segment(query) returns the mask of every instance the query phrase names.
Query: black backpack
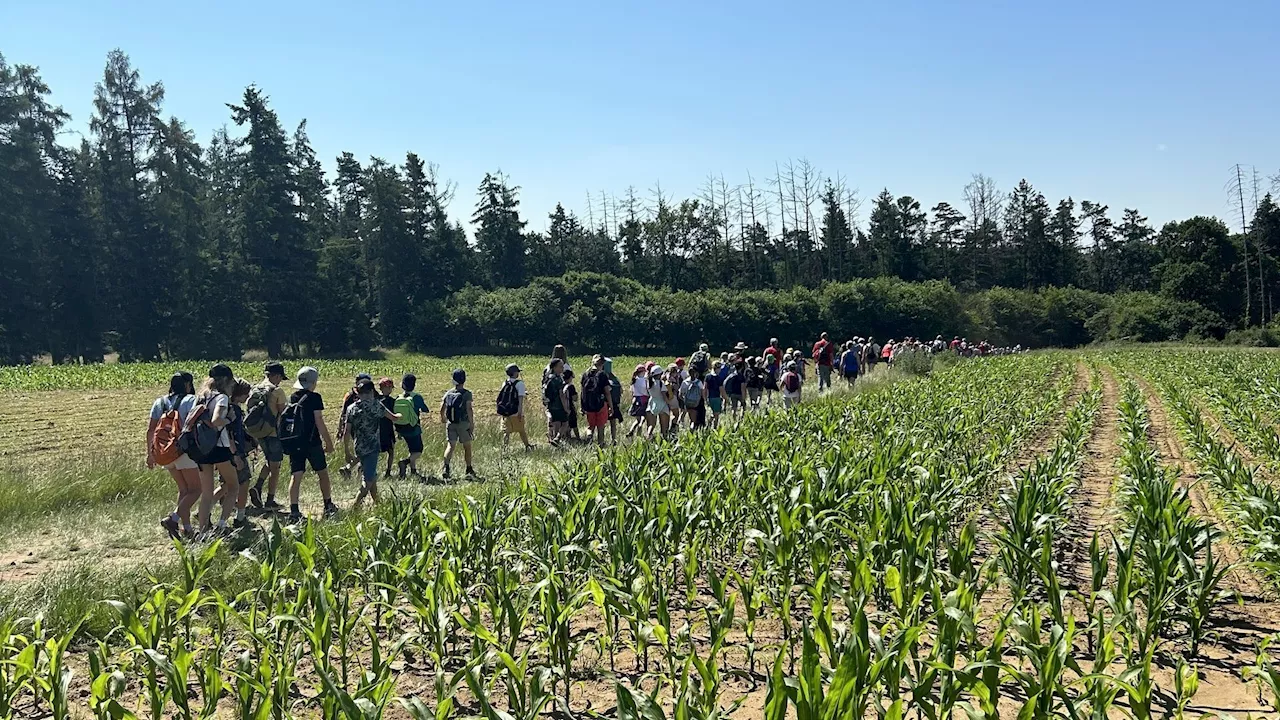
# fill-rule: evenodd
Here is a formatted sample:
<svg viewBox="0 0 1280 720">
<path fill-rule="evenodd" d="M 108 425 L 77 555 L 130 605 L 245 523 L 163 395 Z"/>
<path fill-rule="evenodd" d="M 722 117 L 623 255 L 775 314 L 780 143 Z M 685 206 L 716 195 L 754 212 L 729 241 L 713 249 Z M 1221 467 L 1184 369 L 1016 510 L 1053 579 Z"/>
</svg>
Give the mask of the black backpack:
<svg viewBox="0 0 1280 720">
<path fill-rule="evenodd" d="M 278 421 L 277 430 L 277 436 L 285 452 L 291 454 L 299 452 L 305 449 L 309 446 L 315 430 L 313 412 L 308 411 L 304 406 L 306 399 L 310 396 L 311 392 L 303 392 L 288 404 L 282 412 Z"/>
<path fill-rule="evenodd" d="M 462 391 L 456 390 L 452 390 L 446 393 L 445 400 L 445 412 L 446 420 L 451 423 L 459 423 L 469 421 L 466 404 L 466 394 Z"/>
<path fill-rule="evenodd" d="M 517 415 L 519 411 L 519 398 L 516 385 L 519 381 L 513 378 L 508 378 L 499 393 L 497 400 L 497 414 L 504 417 L 509 417 Z"/>
<path fill-rule="evenodd" d="M 691 369 L 695 370 L 699 373 L 705 376 L 709 368 L 709 354 L 702 351 L 696 351 L 691 358 Z"/>
<path fill-rule="evenodd" d="M 605 407 L 604 393 L 608 391 L 608 385 L 603 372 L 597 369 L 593 369 L 584 376 L 582 387 L 582 409 L 586 412 L 598 412 Z"/>
<path fill-rule="evenodd" d="M 219 394 L 215 393 L 200 398 L 190 412 L 183 431 L 178 440 L 178 448 L 197 464 L 204 464 L 212 452 L 216 449 L 220 432 L 207 424 L 213 413 L 212 404 Z"/>
</svg>

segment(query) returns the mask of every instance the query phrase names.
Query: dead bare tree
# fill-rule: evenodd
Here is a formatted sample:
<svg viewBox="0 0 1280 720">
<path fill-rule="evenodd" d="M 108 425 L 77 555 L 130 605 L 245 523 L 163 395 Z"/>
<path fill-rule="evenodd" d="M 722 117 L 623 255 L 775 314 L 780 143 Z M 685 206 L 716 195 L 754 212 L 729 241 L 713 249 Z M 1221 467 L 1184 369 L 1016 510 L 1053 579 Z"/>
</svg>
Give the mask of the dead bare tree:
<svg viewBox="0 0 1280 720">
<path fill-rule="evenodd" d="M 1244 172 L 1242 166 L 1238 163 L 1232 167 L 1232 173 L 1226 187 L 1228 197 L 1234 206 L 1238 206 L 1239 212 L 1240 232 L 1243 244 L 1245 279 L 1245 327 L 1252 325 L 1252 289 L 1250 274 L 1248 231 L 1248 220 L 1245 209 L 1245 195 Z"/>
</svg>

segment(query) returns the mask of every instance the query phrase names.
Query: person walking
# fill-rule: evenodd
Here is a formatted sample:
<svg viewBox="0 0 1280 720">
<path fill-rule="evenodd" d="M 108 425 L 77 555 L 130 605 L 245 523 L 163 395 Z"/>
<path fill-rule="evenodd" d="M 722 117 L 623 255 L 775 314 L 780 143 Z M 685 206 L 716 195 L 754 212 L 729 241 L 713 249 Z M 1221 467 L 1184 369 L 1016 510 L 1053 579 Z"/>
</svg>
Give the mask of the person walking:
<svg viewBox="0 0 1280 720">
<path fill-rule="evenodd" d="M 804 381 L 796 362 L 792 361 L 787 367 L 782 377 L 782 396 L 784 408 L 789 409 L 793 408 L 801 401 L 802 389 Z"/>
<path fill-rule="evenodd" d="M 574 380 L 575 375 L 572 370 L 568 369 L 563 371 L 564 389 L 567 401 L 566 406 L 568 416 L 567 431 L 573 440 L 580 441 L 581 437 L 579 429 L 579 392 Z"/>
<path fill-rule="evenodd" d="M 612 413 L 612 397 L 608 375 L 604 370 L 605 358 L 597 353 L 592 360 L 592 365 L 583 376 L 581 397 L 582 409 L 586 416 L 589 439 L 593 439 L 601 449 L 605 446 L 605 428 L 609 422 L 609 418 Z"/>
<path fill-rule="evenodd" d="M 215 445 L 202 457 L 198 459 L 201 485 L 198 524 L 202 533 L 212 532 L 211 510 L 215 500 L 215 472 L 222 478 L 221 496 L 222 508 L 218 529 L 224 531 L 233 513 L 233 507 L 238 488 L 236 470 L 233 459 L 236 449 L 228 428 L 231 421 L 230 398 L 235 389 L 236 384 L 233 372 L 226 364 L 218 363 L 211 367 L 208 377 L 202 385 L 196 401 L 196 406 L 203 406 L 203 413 L 196 423 L 202 423 L 216 432 Z"/>
<path fill-rule="evenodd" d="M 378 382 L 379 403 L 389 412 L 379 421 L 379 438 L 380 452 L 386 455 L 386 469 L 383 477 L 391 478 L 394 460 L 396 437 L 396 425 L 393 416 L 399 419 L 395 412 L 394 381 L 388 377 L 381 377 Z"/>
<path fill-rule="evenodd" d="M 759 357 L 752 356 L 747 359 L 746 366 L 745 385 L 750 409 L 754 411 L 759 410 L 765 384 L 764 370 L 759 365 Z"/>
<path fill-rule="evenodd" d="M 358 400 L 358 386 L 365 380 L 372 380 L 369 374 L 361 372 L 356 375 L 352 386 L 343 397 L 340 411 L 337 438 L 342 444 L 344 456 L 344 464 L 339 469 L 339 473 L 345 478 L 350 478 L 352 471 L 358 467 L 358 459 L 354 450 L 352 439 L 346 434 L 346 411 L 352 404 Z"/>
<path fill-rule="evenodd" d="M 673 402 L 668 393 L 667 386 L 667 377 L 661 367 L 655 364 L 649 369 L 650 389 L 648 413 L 654 418 L 650 425 L 650 438 L 653 438 L 655 428 L 663 439 L 669 436 L 671 425 L 671 411 Z"/>
<path fill-rule="evenodd" d="M 728 402 L 728 408 L 731 418 L 740 419 L 745 411 L 744 394 L 746 390 L 746 384 L 747 364 L 743 361 L 739 360 L 725 380 L 723 388 Z"/>
<path fill-rule="evenodd" d="M 859 368 L 858 355 L 854 341 L 850 340 L 846 344 L 844 351 L 840 355 L 839 363 L 841 374 L 851 389 L 854 385 L 859 373 Z"/>
<path fill-rule="evenodd" d="M 649 384 L 648 368 L 646 364 L 641 363 L 636 366 L 632 374 L 630 383 L 632 398 L 632 403 L 628 414 L 634 421 L 632 426 L 626 433 L 627 438 L 639 435 L 648 415 L 649 399 Z"/>
<path fill-rule="evenodd" d="M 611 358 L 605 357 L 603 370 L 609 381 L 609 388 L 611 404 L 609 420 L 611 444 L 616 446 L 618 441 L 618 426 L 624 420 L 621 408 L 622 400 L 622 385 L 620 380 L 613 372 L 613 364 Z"/>
<path fill-rule="evenodd" d="M 401 385 L 402 393 L 394 405 L 394 412 L 402 417 L 396 423 L 396 429 L 405 442 L 409 454 L 408 458 L 401 460 L 398 466 L 400 479 L 405 478 L 407 471 L 411 471 L 415 479 L 425 479 L 417 465 L 423 451 L 423 433 L 420 416 L 430 413 L 425 401 L 416 391 L 416 374 L 406 373 L 402 378 Z"/>
<path fill-rule="evenodd" d="M 236 470 L 235 518 L 232 522 L 232 527 L 237 528 L 247 527 L 249 523 L 246 516 L 250 487 L 253 479 L 252 471 L 248 458 L 248 453 L 257 447 L 255 441 L 248 435 L 245 425 L 246 413 L 243 406 L 252 392 L 251 385 L 245 379 L 237 379 L 229 408 L 231 419 L 228 429 L 231 435 L 234 449 L 233 460 Z"/>
<path fill-rule="evenodd" d="M 683 381 L 680 386 L 680 394 L 685 408 L 685 412 L 688 417 L 690 431 L 698 431 L 706 426 L 706 388 L 702 374 L 696 369 L 691 369 L 688 378 Z"/>
<path fill-rule="evenodd" d="M 776 355 L 767 353 L 763 356 L 765 361 L 764 374 L 764 387 L 767 404 L 771 406 L 775 403 L 774 394 L 779 391 L 779 384 L 781 369 L 779 357 L 780 353 Z"/>
<path fill-rule="evenodd" d="M 778 338 L 771 338 L 768 346 L 763 352 L 763 356 L 771 358 L 780 365 L 783 360 L 783 351 L 778 347 L 779 342 Z M 766 360 L 766 367 L 769 364 Z"/>
<path fill-rule="evenodd" d="M 299 370 L 293 387 L 295 391 L 281 416 L 279 435 L 288 458 L 291 478 L 289 489 L 290 508 L 289 523 L 296 524 L 302 520 L 300 505 L 301 484 L 308 466 L 316 473 L 323 500 L 323 516 L 330 517 L 337 514 L 338 510 L 332 499 L 332 490 L 326 456 L 334 451 L 334 442 L 323 416 L 324 401 L 317 389 L 319 373 L 315 367 L 306 366 Z"/>
<path fill-rule="evenodd" d="M 521 377 L 521 370 L 517 364 L 507 364 L 505 370 L 506 378 L 498 394 L 497 407 L 498 415 L 503 418 L 503 445 L 507 446 L 513 434 L 518 435 L 526 451 L 533 450 L 533 445 L 529 442 L 525 419 L 525 407 L 527 392 L 525 384 Z"/>
<path fill-rule="evenodd" d="M 835 346 L 830 340 L 827 332 L 822 332 L 819 339 L 814 345 L 812 351 L 812 358 L 817 368 L 818 374 L 818 393 L 832 388 L 831 379 L 835 356 Z"/>
<path fill-rule="evenodd" d="M 158 463 L 167 470 L 177 487 L 178 492 L 175 508 L 168 516 L 159 521 L 171 538 L 177 539 L 183 535 L 194 535 L 190 515 L 191 508 L 200 500 L 201 482 L 198 464 L 178 448 L 178 439 L 195 402 L 193 374 L 182 370 L 171 377 L 167 394 L 156 399 L 152 405 L 146 439 L 147 452 L 146 467 L 152 470 Z"/>
<path fill-rule="evenodd" d="M 543 385 L 543 401 L 548 420 L 548 428 L 549 442 L 554 446 L 559 447 L 562 440 L 567 439 L 569 416 L 568 410 L 569 402 L 567 390 L 567 384 L 564 378 L 564 361 L 558 358 L 553 358 L 548 367 L 548 372 Z"/>
<path fill-rule="evenodd" d="M 712 371 L 705 376 L 704 380 L 706 401 L 705 420 L 708 427 L 714 428 L 718 426 L 718 421 L 723 409 L 724 396 L 723 387 L 723 381 L 720 372 L 723 368 L 723 361 L 717 360 L 713 363 Z"/>
<path fill-rule="evenodd" d="M 281 363 L 273 361 L 264 365 L 264 378 L 251 391 L 247 402 L 246 429 L 257 441 L 265 460 L 253 488 L 249 492 L 249 499 L 254 506 L 274 512 L 283 508 L 275 501 L 281 465 L 284 459 L 284 452 L 277 434 L 277 422 L 287 403 L 284 391 L 280 386 L 286 378 L 286 371 Z M 261 493 L 265 482 L 267 489 L 267 497 L 264 503 Z"/>
<path fill-rule="evenodd" d="M 361 486 L 353 506 L 359 508 L 366 496 L 374 503 L 378 503 L 378 466 L 382 448 L 383 422 L 391 423 L 400 418 L 381 401 L 370 378 L 359 380 L 355 387 L 357 398 L 344 412 L 344 425 L 352 441 L 353 449 L 358 459 L 361 472 Z"/>
<path fill-rule="evenodd" d="M 476 473 L 473 467 L 472 446 L 475 428 L 473 406 L 473 394 L 465 388 L 466 376 L 464 369 L 458 368 L 452 372 L 453 388 L 444 394 L 440 407 L 440 419 L 445 426 L 447 444 L 443 459 L 442 478 L 447 481 L 451 478 L 451 462 L 456 447 L 460 444 L 463 448 L 467 478 L 476 478 Z"/>
</svg>

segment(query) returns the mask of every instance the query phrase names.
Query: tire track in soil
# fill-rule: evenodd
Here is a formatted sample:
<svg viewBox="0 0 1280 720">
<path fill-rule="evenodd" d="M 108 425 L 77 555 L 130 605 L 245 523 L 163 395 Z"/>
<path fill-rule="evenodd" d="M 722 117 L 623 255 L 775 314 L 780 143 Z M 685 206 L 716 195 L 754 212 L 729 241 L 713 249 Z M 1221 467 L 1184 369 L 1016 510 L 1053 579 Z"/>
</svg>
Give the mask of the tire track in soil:
<svg viewBox="0 0 1280 720">
<path fill-rule="evenodd" d="M 1280 604 L 1274 600 L 1275 594 L 1259 576 L 1247 566 L 1244 555 L 1229 536 L 1224 534 L 1213 546 L 1221 560 L 1238 565 L 1225 578 L 1226 587 L 1238 594 L 1241 602 L 1219 606 L 1217 617 L 1195 663 L 1202 674 L 1201 688 L 1192 705 L 1198 711 L 1250 712 L 1255 717 L 1277 717 L 1259 703 L 1256 685 L 1244 681 L 1242 671 L 1254 663 L 1257 644 L 1265 637 L 1280 630 Z M 1180 483 L 1187 488 L 1196 514 L 1223 529 L 1228 522 L 1218 514 L 1207 491 L 1198 479 L 1198 470 L 1186 455 L 1161 396 L 1147 379 L 1135 376 L 1146 400 L 1150 422 L 1149 435 L 1163 462 L 1177 469 Z"/>
<path fill-rule="evenodd" d="M 1062 541 L 1064 545 L 1060 550 L 1062 561 L 1061 570 L 1066 584 L 1071 589 L 1087 591 L 1092 582 L 1092 570 L 1089 550 L 1094 534 L 1098 533 L 1108 548 L 1114 517 L 1114 487 L 1120 450 L 1118 442 L 1119 424 L 1118 404 L 1119 400 L 1118 382 L 1109 368 L 1099 368 L 1103 396 L 1087 442 L 1076 488 L 1071 497 L 1071 516 Z"/>
</svg>

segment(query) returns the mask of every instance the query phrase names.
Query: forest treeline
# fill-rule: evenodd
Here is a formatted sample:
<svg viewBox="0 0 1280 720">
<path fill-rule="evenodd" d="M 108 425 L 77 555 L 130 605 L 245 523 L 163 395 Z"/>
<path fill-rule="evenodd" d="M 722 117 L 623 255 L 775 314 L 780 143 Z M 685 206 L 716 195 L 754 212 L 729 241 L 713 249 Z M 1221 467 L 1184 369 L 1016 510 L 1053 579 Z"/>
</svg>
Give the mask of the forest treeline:
<svg viewBox="0 0 1280 720">
<path fill-rule="evenodd" d="M 727 342 L 771 332 L 806 340 L 820 330 L 887 336 L 957 334 L 1004 343 L 1075 345 L 1099 339 L 1215 338 L 1271 320 L 1280 238 L 1280 211 L 1268 194 L 1249 213 L 1247 234 L 1233 233 L 1219 219 L 1196 217 L 1154 228 L 1139 211 L 1066 198 L 1053 204 L 1024 179 L 1006 193 L 981 174 L 965 187 L 962 208 L 882 191 L 866 204 L 840 178 L 825 178 L 809 162 L 787 163 L 767 178 L 734 185 L 712 176 L 695 198 L 675 199 L 658 192 L 589 196 L 586 218 L 555 206 L 542 232 L 530 229 L 514 183 L 497 170 L 480 180 L 472 210 L 473 237 L 448 213 L 457 189 L 415 152 L 396 160 L 340 154 L 331 177 L 309 142 L 305 120 L 288 130 L 261 89 L 252 86 L 228 106 L 228 124 L 202 144 L 180 119 L 164 115 L 164 85 L 144 80 L 124 53 L 111 52 L 84 132 L 74 127 L 32 65 L 0 64 L 0 362 L 97 361 L 110 351 L 127 360 L 237 356 L 246 348 L 263 347 L 272 355 L 354 353 L 374 346 L 451 347 L 485 344 L 541 347 L 557 337 L 604 347 L 685 347 L 700 339 Z"/>
</svg>

